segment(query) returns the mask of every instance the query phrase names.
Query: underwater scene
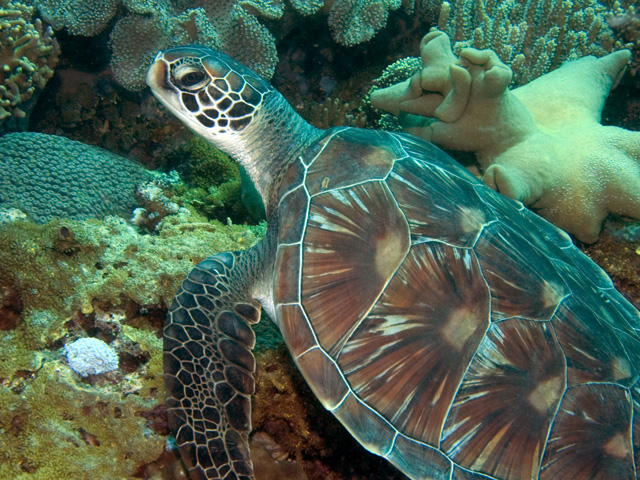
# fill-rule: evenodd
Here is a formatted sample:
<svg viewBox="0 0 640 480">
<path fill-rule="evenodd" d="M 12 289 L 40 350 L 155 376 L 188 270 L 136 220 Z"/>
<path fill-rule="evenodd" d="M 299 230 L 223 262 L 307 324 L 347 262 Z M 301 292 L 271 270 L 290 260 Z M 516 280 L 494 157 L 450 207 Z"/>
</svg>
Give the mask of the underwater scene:
<svg viewBox="0 0 640 480">
<path fill-rule="evenodd" d="M 640 19 L 638 0 L 0 0 L 0 480 L 191 480 L 612 479 L 640 479 Z"/>
</svg>

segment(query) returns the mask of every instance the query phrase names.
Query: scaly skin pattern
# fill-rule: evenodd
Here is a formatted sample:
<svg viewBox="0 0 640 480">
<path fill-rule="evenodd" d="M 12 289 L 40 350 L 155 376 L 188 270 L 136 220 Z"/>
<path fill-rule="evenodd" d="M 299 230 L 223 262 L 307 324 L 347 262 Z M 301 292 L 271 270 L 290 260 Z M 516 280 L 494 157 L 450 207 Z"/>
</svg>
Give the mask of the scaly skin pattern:
<svg viewBox="0 0 640 480">
<path fill-rule="evenodd" d="M 165 330 L 165 363 L 170 423 L 192 479 L 252 479 L 253 474 L 248 447 L 254 364 L 252 324 L 259 320 L 261 306 L 278 325 L 296 364 L 318 399 L 366 449 L 385 458 L 412 479 L 638 479 L 640 409 L 640 313 L 615 290 L 606 274 L 576 248 L 566 234 L 522 206 L 487 187 L 435 146 L 410 135 L 345 128 L 320 132 L 306 125 L 271 87 L 234 60 L 202 47 L 184 47 L 159 54 L 147 77 L 156 96 L 196 132 L 235 155 L 255 181 L 266 205 L 269 231 L 261 244 L 245 252 L 216 255 L 197 266 L 184 282 L 173 303 Z M 270 126 L 283 137 L 274 139 Z"/>
</svg>

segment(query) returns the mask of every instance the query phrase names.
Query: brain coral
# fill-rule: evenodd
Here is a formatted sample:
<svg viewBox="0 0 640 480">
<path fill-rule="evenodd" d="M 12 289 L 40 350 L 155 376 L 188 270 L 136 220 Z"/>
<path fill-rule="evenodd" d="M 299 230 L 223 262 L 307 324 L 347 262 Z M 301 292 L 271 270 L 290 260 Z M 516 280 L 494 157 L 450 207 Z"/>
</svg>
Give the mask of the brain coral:
<svg viewBox="0 0 640 480">
<path fill-rule="evenodd" d="M 57 63 L 60 49 L 49 27 L 45 28 L 39 19 L 32 20 L 34 9 L 21 3 L 0 0 L 0 63 L 2 67 L 0 71 L 0 130 L 4 131 L 24 129 L 27 124 L 30 107 L 35 104 L 37 96 L 53 73 L 53 69 Z"/>
<path fill-rule="evenodd" d="M 135 207 L 134 192 L 136 185 L 151 180 L 152 174 L 136 163 L 98 148 L 57 136 L 34 133 L 14 133 L 0 137 L 0 208 L 19 208 L 36 221 L 43 222 L 56 217 L 80 219 L 117 215 L 129 216 Z"/>
</svg>

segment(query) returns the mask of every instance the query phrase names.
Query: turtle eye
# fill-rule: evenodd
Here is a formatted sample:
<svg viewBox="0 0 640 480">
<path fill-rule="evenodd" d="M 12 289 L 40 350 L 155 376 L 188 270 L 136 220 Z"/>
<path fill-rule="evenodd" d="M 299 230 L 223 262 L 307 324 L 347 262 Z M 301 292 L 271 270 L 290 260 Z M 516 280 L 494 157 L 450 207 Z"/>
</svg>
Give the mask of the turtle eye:
<svg viewBox="0 0 640 480">
<path fill-rule="evenodd" d="M 207 84 L 209 80 L 203 69 L 192 66 L 177 69 L 174 76 L 178 87 L 186 90 L 193 91 L 199 89 Z"/>
</svg>

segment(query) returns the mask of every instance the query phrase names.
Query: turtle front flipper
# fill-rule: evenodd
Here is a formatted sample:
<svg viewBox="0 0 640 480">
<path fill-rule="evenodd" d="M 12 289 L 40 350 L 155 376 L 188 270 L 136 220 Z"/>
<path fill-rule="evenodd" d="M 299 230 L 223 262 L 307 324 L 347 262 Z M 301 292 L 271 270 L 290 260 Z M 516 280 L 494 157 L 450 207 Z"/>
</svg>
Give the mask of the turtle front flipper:
<svg viewBox="0 0 640 480">
<path fill-rule="evenodd" d="M 182 458 L 189 471 L 192 480 L 217 479 L 254 479 L 248 445 L 248 436 L 251 430 L 251 407 L 250 398 L 254 391 L 255 360 L 251 350 L 255 344 L 255 336 L 249 325 L 259 321 L 261 308 L 257 300 L 250 300 L 248 252 L 220 254 L 210 257 L 195 267 L 183 282 L 170 308 L 164 331 L 164 365 L 169 426 L 176 438 Z"/>
</svg>

